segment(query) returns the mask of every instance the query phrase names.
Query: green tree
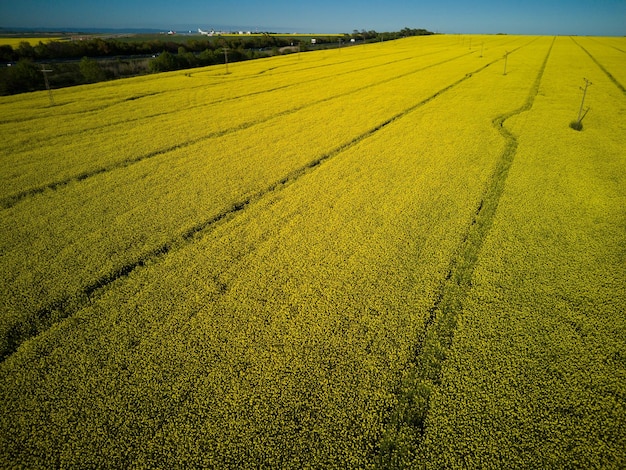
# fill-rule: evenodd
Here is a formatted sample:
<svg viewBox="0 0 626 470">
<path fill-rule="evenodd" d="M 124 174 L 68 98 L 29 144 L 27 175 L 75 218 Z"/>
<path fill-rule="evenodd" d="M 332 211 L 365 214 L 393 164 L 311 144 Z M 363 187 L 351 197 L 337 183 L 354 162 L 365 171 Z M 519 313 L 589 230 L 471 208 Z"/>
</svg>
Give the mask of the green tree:
<svg viewBox="0 0 626 470">
<path fill-rule="evenodd" d="M 202 65 L 212 65 L 217 63 L 217 59 L 215 55 L 214 51 L 211 50 L 207 48 L 198 56 L 199 60 Z"/>
<path fill-rule="evenodd" d="M 12 47 L 9 45 L 0 45 L 0 61 L 5 62 L 9 62 L 15 60 L 15 54 Z"/>
<path fill-rule="evenodd" d="M 29 42 L 25 41 L 21 41 L 18 47 L 18 51 L 20 58 L 28 59 L 32 59 L 36 56 L 35 50 Z"/>
<path fill-rule="evenodd" d="M 149 67 L 152 72 L 161 72 L 175 70 L 177 66 L 175 57 L 167 51 L 165 51 L 157 57 L 151 61 Z"/>
<path fill-rule="evenodd" d="M 97 82 L 104 81 L 106 77 L 105 73 L 100 67 L 96 61 L 87 57 L 83 57 L 80 63 L 80 71 L 82 75 L 87 83 L 93 83 Z"/>
<path fill-rule="evenodd" d="M 15 66 L 4 68 L 3 78 L 0 82 L 0 95 L 12 94 L 36 90 L 44 88 L 44 81 L 40 70 L 30 59 L 20 59 Z"/>
</svg>

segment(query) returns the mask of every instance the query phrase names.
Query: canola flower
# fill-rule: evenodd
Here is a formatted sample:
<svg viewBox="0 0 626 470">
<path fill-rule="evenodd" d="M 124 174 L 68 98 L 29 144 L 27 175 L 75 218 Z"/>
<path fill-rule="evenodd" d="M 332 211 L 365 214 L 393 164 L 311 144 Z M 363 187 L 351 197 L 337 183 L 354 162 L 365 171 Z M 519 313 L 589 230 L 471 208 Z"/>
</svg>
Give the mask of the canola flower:
<svg viewBox="0 0 626 470">
<path fill-rule="evenodd" d="M 44 37 L 8 37 L 0 38 L 0 45 L 6 45 L 10 46 L 15 49 L 15 48 L 19 47 L 22 42 L 26 42 L 32 46 L 34 46 L 42 42 L 44 43 L 61 39 L 60 37 L 51 37 L 48 36 Z"/>
<path fill-rule="evenodd" d="M 195 131 L 180 132 L 187 139 L 184 143 L 168 142 L 166 151 L 151 151 L 150 156 L 112 167 L 109 172 L 99 169 L 68 178 L 62 173 L 58 184 L 43 186 L 41 190 L 12 202 L 0 223 L 3 236 L 2 248 L 7 254 L 5 268 L 11 279 L 2 285 L 3 305 L 6 311 L 0 331 L 5 353 L 35 332 L 46 328 L 47 318 L 54 319 L 99 286 L 159 251 L 167 250 L 170 244 L 264 192 L 282 180 L 374 131 L 388 120 L 484 66 L 474 55 L 465 51 L 446 52 L 440 57 L 435 54 L 425 55 L 425 62 L 405 57 L 398 64 L 398 75 L 379 75 L 374 83 L 346 74 L 353 93 L 342 89 L 335 98 L 322 86 L 312 105 L 299 105 L 297 99 L 309 101 L 308 94 L 301 98 L 291 96 L 294 109 L 223 134 L 218 131 L 208 138 L 196 137 L 208 125 L 185 114 L 183 125 L 192 119 Z M 99 133 L 102 146 L 118 146 L 126 137 L 131 141 L 124 148 L 134 156 L 138 151 L 132 142 L 134 138 L 150 139 L 151 135 L 139 127 L 121 126 L 123 134 L 109 133 L 105 125 L 83 143 L 99 158 L 99 146 L 91 144 Z M 79 169 L 94 162 L 74 149 L 74 134 L 64 134 L 56 147 L 80 160 Z M 51 172 L 35 171 L 39 162 L 30 152 L 23 175 L 45 175 Z M 263 95 L 264 104 L 249 109 L 271 109 L 275 93 L 280 101 L 282 91 Z M 161 130 L 153 140 L 159 145 L 169 134 Z M 11 178 L 22 169 L 19 165 L 7 172 Z M 346 106 L 347 102 L 362 103 L 357 109 Z M 117 154 L 109 148 L 104 158 Z M 145 125 L 159 127 L 150 118 Z M 65 158 L 56 158 L 61 165 L 67 165 Z M 47 148 L 39 161 L 46 162 Z M 173 122 L 166 119 L 164 124 L 169 128 Z M 529 39 L 517 38 L 522 44 Z M 178 74 L 179 81 L 188 78 Z"/>
<path fill-rule="evenodd" d="M 2 466 L 289 468 L 367 468 L 411 465 L 566 465 L 572 440 L 579 445 L 575 460 L 591 467 L 623 459 L 618 382 L 607 380 L 609 372 L 618 374 L 622 340 L 605 323 L 593 344 L 578 340 L 576 357 L 559 346 L 560 316 L 580 334 L 612 312 L 624 297 L 618 263 L 624 182 L 613 171 L 623 167 L 620 150 L 619 89 L 580 47 L 568 38 L 484 37 L 483 58 L 454 36 L 397 41 L 399 52 L 388 44 L 310 55 L 311 69 L 340 76 L 337 87 L 293 88 L 291 111 L 281 95 L 292 88 L 268 91 L 267 108 L 275 99 L 286 113 L 243 128 L 196 142 L 22 198 L 3 211 L 4 246 L 2 324 L 6 332 L 26 334 L 0 365 L 0 438 Z M 448 360 L 428 355 L 428 343 L 416 353 L 421 338 L 432 333 L 430 316 L 451 276 L 460 272 L 473 278 L 469 288 L 457 295 L 463 307 Z M 564 80 L 563 69 L 580 68 L 605 91 L 606 117 L 591 113 L 581 134 L 567 128 L 575 78 Z M 251 95 L 267 74 L 267 89 L 289 81 L 288 69 L 307 70 L 308 55 L 243 66 L 226 78 L 241 95 Z M 579 422 L 558 419 L 565 405 L 579 411 L 580 369 L 566 369 L 579 357 L 604 367 L 594 377 L 617 393 L 586 398 L 604 418 L 594 422 L 590 411 L 583 422 L 594 430 L 589 438 Z M 401 407 L 423 390 L 403 390 L 415 364 L 438 364 L 442 377 L 432 394 L 422 430 Z M 185 96 L 185 75 L 167 74 L 161 77 L 172 95 Z M 115 101 L 96 86 L 71 92 L 93 92 L 90 110 Z M 477 220 L 494 193 L 500 199 L 489 226 Z M 562 392 L 551 403 L 537 386 L 545 378 Z M 599 441 L 603 423 L 616 431 L 613 440 L 586 451 Z M 464 249 L 467 238 L 481 237 L 474 254 Z M 585 286 L 585 268 L 594 258 L 592 284 Z M 587 321 L 581 314 L 593 298 L 599 299 Z M 45 309 L 49 322 L 28 331 Z M 574 371 L 575 382 L 563 382 L 560 370 Z M 369 81 L 361 74 L 375 73 L 378 65 L 388 70 Z M 138 82 L 128 81 L 130 97 L 140 92 Z M 502 56 L 509 51 L 507 76 L 502 74 Z M 581 182 L 591 169 L 596 172 L 590 183 Z M 146 94 L 162 85 L 147 81 Z M 80 111 L 79 102 L 68 103 L 68 110 Z M 590 223 L 601 220 L 606 234 Z M 563 294 L 556 300 L 551 294 L 557 286 Z M 501 174 L 503 156 L 511 167 Z M 201 72 L 221 80 L 218 71 Z M 609 285 L 599 276 L 611 272 Z M 191 140 L 195 130 L 180 132 Z M 472 226 L 488 227 L 477 235 Z"/>
<path fill-rule="evenodd" d="M 557 38 L 532 108 L 504 122 L 516 135 L 518 147 L 494 221 L 481 252 L 449 359 L 444 364 L 442 385 L 436 389 L 421 456 L 430 468 L 466 466 L 486 468 L 506 465 L 540 468 L 569 466 L 577 468 L 620 468 L 626 464 L 626 434 L 623 429 L 625 380 L 624 376 L 626 280 L 619 246 L 623 246 L 626 196 L 624 137 L 626 129 L 619 108 L 625 99 L 621 90 L 570 38 Z M 586 118 L 583 132 L 573 132 L 567 125 L 576 102 L 581 73 L 594 82 L 592 111 Z M 589 51 L 596 50 L 595 39 L 575 39 Z"/>
</svg>

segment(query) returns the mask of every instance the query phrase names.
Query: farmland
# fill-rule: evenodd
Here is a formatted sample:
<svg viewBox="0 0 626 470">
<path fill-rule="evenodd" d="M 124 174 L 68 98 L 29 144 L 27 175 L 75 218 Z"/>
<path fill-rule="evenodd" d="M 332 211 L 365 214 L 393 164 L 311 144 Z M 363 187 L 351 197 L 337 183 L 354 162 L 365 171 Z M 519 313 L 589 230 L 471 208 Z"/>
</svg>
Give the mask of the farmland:
<svg viewBox="0 0 626 470">
<path fill-rule="evenodd" d="M 37 45 L 41 42 L 45 43 L 51 41 L 56 41 L 64 39 L 60 37 L 49 37 L 51 36 L 43 37 L 27 37 L 17 36 L 15 37 L 0 37 L 0 46 L 5 45 L 11 46 L 13 48 L 19 47 L 21 43 L 25 42 L 33 46 Z"/>
<path fill-rule="evenodd" d="M 0 408 L 0 466 L 5 467 L 424 468 L 623 468 L 626 464 L 626 227 L 626 39 L 620 38 L 493 36 L 428 36 L 349 48 L 290 55 L 168 73 L 51 91 L 0 98 L 0 208 Z M 583 78 L 591 80 L 582 132 L 567 126 L 580 112 Z"/>
</svg>

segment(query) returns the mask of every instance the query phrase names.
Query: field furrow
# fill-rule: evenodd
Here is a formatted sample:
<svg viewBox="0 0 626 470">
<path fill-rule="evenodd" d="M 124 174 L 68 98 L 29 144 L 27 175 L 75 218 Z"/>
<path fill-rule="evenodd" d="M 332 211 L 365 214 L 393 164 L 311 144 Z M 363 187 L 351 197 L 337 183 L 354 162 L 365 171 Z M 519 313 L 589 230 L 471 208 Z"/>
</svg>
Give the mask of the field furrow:
<svg viewBox="0 0 626 470">
<path fill-rule="evenodd" d="M 79 136 L 65 135 L 50 139 L 48 145 L 56 145 L 60 148 L 64 147 L 66 155 L 73 155 L 74 159 L 55 156 L 55 160 L 63 165 L 58 171 L 58 179 L 50 181 L 56 170 L 49 167 L 50 157 L 47 146 L 37 149 L 29 148 L 13 154 L 11 160 L 11 174 L 22 172 L 22 176 L 5 182 L 5 197 L 0 200 L 0 205 L 7 209 L 25 197 L 63 186 L 73 181 L 81 181 L 89 177 L 117 168 L 122 167 L 187 146 L 264 123 L 271 120 L 275 121 L 312 106 L 332 100 L 346 99 L 352 94 L 383 85 L 390 81 L 406 78 L 440 64 L 464 57 L 467 52 L 439 62 L 422 64 L 416 69 L 414 64 L 398 75 L 389 78 L 385 69 L 377 74 L 369 72 L 368 79 L 355 81 L 352 75 L 345 81 L 335 80 L 329 95 L 319 94 L 304 94 L 304 100 L 300 89 L 287 94 L 284 90 L 273 89 L 270 99 L 264 96 L 255 101 L 248 95 L 231 100 L 227 107 L 222 100 L 203 107 L 202 116 L 189 120 L 189 109 L 174 115 L 168 113 L 151 116 L 129 127 L 128 122 L 102 126 L 89 132 L 81 131 Z M 172 138 L 170 132 L 174 121 L 179 123 L 175 127 L 177 136 Z M 32 186 L 43 177 L 48 180 L 43 184 Z M 18 192 L 10 194 L 11 188 L 25 188 Z M 97 150 L 93 149 L 93 141 L 101 142 Z M 47 172 L 40 171 L 41 165 L 47 165 Z M 146 137 L 137 140 L 137 135 Z M 20 161 L 24 162 L 20 169 Z"/>
<path fill-rule="evenodd" d="M 490 229 L 506 184 L 507 176 L 516 153 L 517 139 L 505 126 L 507 119 L 531 109 L 540 85 L 555 40 L 549 45 L 526 100 L 520 107 L 493 117 L 490 123 L 506 142 L 496 163 L 491 177 L 478 204 L 471 222 L 451 260 L 450 266 L 437 291 L 437 295 L 426 319 L 424 331 L 418 335 L 413 354 L 404 372 L 403 379 L 397 390 L 398 398 L 396 407 L 391 414 L 387 428 L 380 445 L 379 464 L 381 468 L 405 468 L 416 464 L 415 459 L 422 440 L 430 406 L 430 396 L 441 383 L 441 373 L 452 342 L 458 318 L 462 313 L 465 296 L 471 285 L 472 275 L 485 239 Z M 518 78 L 526 82 L 537 64 L 533 60 L 521 74 L 518 68 Z M 535 59 L 542 57 L 533 50 Z M 479 86 L 486 86 L 483 81 Z"/>
<path fill-rule="evenodd" d="M 496 468 L 505 465 L 529 468 L 621 468 L 626 463 L 624 421 L 626 390 L 624 307 L 626 303 L 624 260 L 626 184 L 624 169 L 625 156 L 619 136 L 626 132 L 619 106 L 612 105 L 624 98 L 607 75 L 598 70 L 590 58 L 566 37 L 557 39 L 532 109 L 510 119 L 519 144 L 494 221 L 481 250 L 450 353 L 444 365 L 441 384 L 433 394 L 421 458 L 427 468 Z M 603 113 L 590 113 L 580 133 L 567 127 L 575 101 L 568 96 L 578 81 L 581 67 L 593 82 L 594 109 L 603 108 Z"/>
<path fill-rule="evenodd" d="M 108 172 L 40 194 L 4 211 L 0 231 L 5 235 L 1 247 L 6 254 L 6 282 L 2 285 L 3 305 L 7 312 L 1 328 L 5 355 L 27 338 L 65 317 L 93 286 L 104 285 L 172 244 L 198 225 L 202 226 L 254 198 L 258 198 L 302 168 L 314 166 L 322 159 L 352 145 L 394 120 L 485 69 L 477 57 L 465 56 L 462 68 L 457 60 L 439 65 L 436 81 L 429 77 L 430 70 L 383 83 L 374 94 L 371 87 L 353 95 L 356 102 L 368 104 L 359 109 L 347 108 L 342 100 L 331 100 L 299 112 L 290 120 L 271 121 L 205 142 L 200 142 L 142 162 Z M 319 115 L 329 116 L 320 123 Z"/>
<path fill-rule="evenodd" d="M 105 112 L 99 111 L 89 116 L 55 115 L 20 127 L 9 124 L 2 126 L 2 132 L 8 136 L 0 158 L 3 180 L 1 197 L 6 207 L 25 195 L 60 185 L 64 182 L 141 159 L 143 155 L 156 155 L 177 146 L 234 130 L 240 127 L 270 119 L 278 114 L 300 109 L 304 106 L 359 90 L 385 79 L 395 80 L 397 75 L 389 76 L 386 67 L 390 66 L 390 57 L 379 53 L 371 64 L 359 62 L 359 66 L 349 65 L 346 70 L 323 71 L 321 75 L 312 74 L 309 68 L 297 69 L 292 75 L 282 74 L 258 78 L 242 77 L 235 79 L 233 74 L 220 78 L 220 83 L 206 83 L 200 96 L 194 96 L 194 103 L 189 103 L 189 90 L 176 91 L 166 88 L 171 82 L 166 80 L 157 96 L 149 96 L 140 100 L 125 100 Z M 402 66 L 398 71 L 400 75 L 417 72 L 471 52 L 464 48 L 452 47 L 437 54 L 409 48 L 393 53 L 392 60 L 401 62 Z M 136 96 L 133 87 L 117 89 L 111 84 L 111 93 Z M 50 156 L 50 148 L 63 149 L 61 154 Z M 499 48 L 497 43 L 487 49 L 492 55 Z M 177 74 L 179 80 L 196 80 Z M 136 116 L 136 120 L 127 122 L 128 116 Z M 332 86 L 322 85 L 332 80 Z M 288 57 L 282 60 L 294 60 Z"/>
<path fill-rule="evenodd" d="M 53 91 L 58 106 L 50 106 L 46 92 L 0 98 L 7 145 L 0 153 L 0 380 L 0 468 L 566 468 L 622 468 L 626 462 L 625 261 L 626 193 L 624 141 L 623 38 L 436 35 L 237 63 L 185 71 Z M 581 110 L 585 112 L 580 132 L 568 127 Z M 585 78 L 591 82 L 581 106 Z"/>
<path fill-rule="evenodd" d="M 591 40 L 584 41 L 586 45 L 584 47 L 582 41 L 571 38 L 596 64 L 623 93 L 626 94 L 626 88 L 624 88 L 624 84 L 626 84 L 626 72 L 623 65 L 624 58 L 623 55 L 618 52 L 609 50 L 605 47 L 600 49 Z M 611 73 L 603 63 L 610 64 L 608 67 L 616 73 L 618 78 Z M 593 50 L 595 54 L 593 54 L 587 49 L 589 48 Z M 601 61 L 596 58 L 601 57 Z"/>
</svg>

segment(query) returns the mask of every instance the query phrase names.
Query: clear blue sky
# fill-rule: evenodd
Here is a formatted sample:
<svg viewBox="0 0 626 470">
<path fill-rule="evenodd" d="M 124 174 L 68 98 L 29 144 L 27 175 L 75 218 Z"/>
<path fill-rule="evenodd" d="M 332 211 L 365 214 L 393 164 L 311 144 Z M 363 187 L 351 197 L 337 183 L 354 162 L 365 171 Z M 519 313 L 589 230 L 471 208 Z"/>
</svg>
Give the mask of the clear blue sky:
<svg viewBox="0 0 626 470">
<path fill-rule="evenodd" d="M 397 31 L 405 27 L 422 28 L 445 33 L 484 33 L 584 35 L 626 35 L 626 0 L 330 0 L 237 0 L 228 2 L 211 0 L 184 0 L 177 2 L 164 0 L 0 0 L 0 27 L 154 28 L 163 30 L 214 29 L 226 28 L 283 32 L 351 32 L 355 30 Z"/>
</svg>

